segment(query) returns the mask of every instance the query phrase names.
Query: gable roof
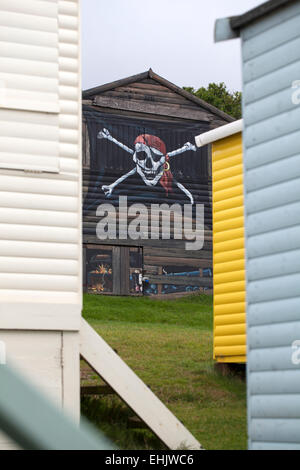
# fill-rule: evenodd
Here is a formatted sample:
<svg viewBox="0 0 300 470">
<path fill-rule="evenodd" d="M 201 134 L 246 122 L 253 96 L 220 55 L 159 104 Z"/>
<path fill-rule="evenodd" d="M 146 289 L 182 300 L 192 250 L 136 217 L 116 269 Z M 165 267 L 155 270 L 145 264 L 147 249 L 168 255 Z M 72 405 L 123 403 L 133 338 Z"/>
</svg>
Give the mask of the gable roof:
<svg viewBox="0 0 300 470">
<path fill-rule="evenodd" d="M 153 72 L 151 68 L 148 71 L 105 84 L 100 86 L 88 89 L 83 91 L 82 96 L 83 99 L 88 99 L 94 96 L 113 89 L 118 87 L 125 86 L 129 84 L 147 79 L 151 79 L 168 88 L 174 92 L 182 96 L 188 100 L 201 107 L 211 113 L 219 117 L 228 122 L 231 122 L 235 120 L 232 116 L 230 116 L 226 113 L 220 110 L 214 106 L 195 96 L 191 93 L 186 91 Z"/>
</svg>

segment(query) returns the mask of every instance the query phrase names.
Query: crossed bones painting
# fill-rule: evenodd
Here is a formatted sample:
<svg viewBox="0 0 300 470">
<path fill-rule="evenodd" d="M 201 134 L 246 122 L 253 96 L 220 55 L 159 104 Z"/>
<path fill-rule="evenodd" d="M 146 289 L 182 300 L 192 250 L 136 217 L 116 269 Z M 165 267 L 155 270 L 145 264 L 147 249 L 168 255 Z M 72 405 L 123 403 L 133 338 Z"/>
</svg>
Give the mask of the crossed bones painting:
<svg viewBox="0 0 300 470">
<path fill-rule="evenodd" d="M 196 147 L 194 143 L 194 136 L 207 130 L 206 123 L 203 123 L 203 130 L 200 123 L 166 123 L 134 120 L 112 116 L 96 114 L 92 111 L 85 111 L 85 118 L 87 123 L 90 146 L 90 168 L 89 187 L 85 199 L 85 210 L 95 210 L 99 204 L 105 200 L 117 205 L 120 195 L 127 195 L 128 202 L 157 203 L 174 203 L 194 205 L 199 202 L 203 202 L 203 189 L 199 200 L 199 188 L 207 185 L 207 177 L 206 173 L 207 157 L 206 149 Z"/>
<path fill-rule="evenodd" d="M 165 144 L 158 136 L 147 134 L 142 134 L 137 136 L 134 142 L 134 150 L 128 147 L 113 137 L 107 129 L 103 128 L 97 135 L 97 139 L 107 139 L 120 147 L 126 152 L 131 153 L 135 167 L 125 174 L 109 185 L 102 185 L 102 189 L 107 197 L 110 197 L 117 186 L 132 175 L 137 174 L 141 177 L 146 186 L 156 186 L 159 182 L 166 191 L 166 196 L 172 189 L 172 182 L 189 198 L 191 204 L 194 204 L 194 198 L 190 191 L 183 185 L 176 180 L 172 174 L 170 167 L 170 158 L 190 150 L 195 152 L 197 147 L 189 142 L 185 143 L 182 147 L 167 153 Z"/>
</svg>

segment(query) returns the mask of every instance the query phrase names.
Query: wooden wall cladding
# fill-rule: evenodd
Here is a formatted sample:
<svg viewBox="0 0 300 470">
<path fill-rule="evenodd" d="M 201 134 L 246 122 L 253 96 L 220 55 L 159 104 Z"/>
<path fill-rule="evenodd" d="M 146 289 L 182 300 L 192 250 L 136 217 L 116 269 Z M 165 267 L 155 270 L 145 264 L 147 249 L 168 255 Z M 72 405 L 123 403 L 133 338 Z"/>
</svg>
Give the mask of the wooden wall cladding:
<svg viewBox="0 0 300 470">
<path fill-rule="evenodd" d="M 157 80 L 150 78 L 146 78 L 132 83 L 123 84 L 123 80 L 120 80 L 120 87 L 116 81 L 116 88 L 105 90 L 98 94 L 88 97 L 85 103 L 112 110 L 123 111 L 130 113 L 148 114 L 170 118 L 182 118 L 186 120 L 206 121 L 210 124 L 210 128 L 215 128 L 230 121 L 230 117 L 228 120 L 210 110 L 206 109 L 193 101 L 171 89 L 169 86 L 157 82 Z M 178 87 L 173 88 L 178 90 Z"/>
<path fill-rule="evenodd" d="M 213 285 L 212 280 L 212 222 L 211 157 L 209 148 L 204 149 L 205 154 L 193 165 L 190 156 L 182 157 L 178 164 L 173 163 L 173 171 L 183 185 L 186 185 L 195 196 L 196 202 L 204 204 L 205 228 L 205 242 L 202 250 L 186 251 L 185 240 L 164 239 L 156 240 L 147 239 L 133 240 L 98 240 L 96 236 L 96 226 L 99 219 L 95 214 L 95 206 L 105 202 L 113 202 L 106 198 L 101 189 L 103 171 L 93 163 L 93 149 L 91 145 L 87 121 L 92 113 L 116 119 L 121 118 L 129 123 L 142 119 L 146 124 L 151 122 L 162 128 L 167 125 L 180 126 L 199 126 L 203 131 L 224 124 L 224 120 L 177 93 L 149 78 L 105 90 L 84 100 L 83 139 L 83 240 L 85 246 L 101 244 L 113 245 L 117 247 L 136 246 L 143 250 L 143 274 L 146 279 L 144 286 L 144 293 L 150 295 L 176 295 L 197 291 L 211 293 Z M 124 158 L 120 150 L 107 150 L 104 155 L 111 164 L 106 164 L 105 175 L 105 184 L 111 184 L 125 172 Z M 131 193 L 131 202 L 137 200 L 146 188 L 138 175 L 136 180 L 123 184 L 123 195 L 130 187 Z M 181 199 L 180 190 L 175 190 L 167 200 L 163 191 L 156 198 L 155 203 L 176 202 Z M 143 202 L 149 205 L 151 201 L 144 196 Z M 129 145 L 130 139 L 125 137 L 125 144 Z M 124 139 L 124 130 L 119 133 Z M 112 152 L 111 156 L 106 152 Z"/>
</svg>

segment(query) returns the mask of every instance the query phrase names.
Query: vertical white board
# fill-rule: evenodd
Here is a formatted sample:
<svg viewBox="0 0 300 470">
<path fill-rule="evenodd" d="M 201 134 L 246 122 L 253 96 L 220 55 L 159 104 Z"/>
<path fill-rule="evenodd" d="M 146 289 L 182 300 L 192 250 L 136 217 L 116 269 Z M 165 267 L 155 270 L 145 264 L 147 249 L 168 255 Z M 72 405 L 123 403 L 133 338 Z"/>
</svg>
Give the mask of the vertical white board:
<svg viewBox="0 0 300 470">
<path fill-rule="evenodd" d="M 81 192 L 81 102 L 79 0 L 0 0 L 0 300 L 0 339 L 5 345 L 7 355 L 25 376 L 59 406 L 79 420 L 80 394 L 79 349 L 79 332 L 82 303 Z M 14 445 L 1 435 L 0 448 L 10 448 Z"/>
<path fill-rule="evenodd" d="M 0 214 L 0 328 L 78 330 L 81 310 L 81 131 L 81 104 L 79 33 L 79 6 L 77 0 L 23 0 L 0 0 Z"/>
</svg>

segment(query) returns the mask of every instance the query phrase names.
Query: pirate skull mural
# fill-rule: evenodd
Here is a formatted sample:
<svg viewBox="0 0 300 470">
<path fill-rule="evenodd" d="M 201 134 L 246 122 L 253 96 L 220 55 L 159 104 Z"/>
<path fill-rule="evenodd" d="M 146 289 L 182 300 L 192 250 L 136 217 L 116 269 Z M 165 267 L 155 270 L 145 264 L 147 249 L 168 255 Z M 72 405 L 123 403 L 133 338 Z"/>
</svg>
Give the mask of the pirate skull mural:
<svg viewBox="0 0 300 470">
<path fill-rule="evenodd" d="M 109 185 L 103 185 L 102 189 L 107 197 L 110 197 L 117 186 L 127 178 L 135 174 L 139 174 L 146 186 L 156 186 L 159 182 L 164 188 L 167 195 L 170 191 L 173 183 L 189 198 L 191 205 L 194 201 L 192 194 L 181 184 L 177 181 L 172 174 L 169 161 L 171 157 L 181 154 L 189 150 L 196 151 L 196 147 L 189 142 L 185 143 L 182 147 L 171 152 L 167 153 L 165 143 L 158 137 L 154 135 L 144 134 L 137 136 L 134 142 L 134 150 L 128 147 L 124 144 L 120 142 L 111 135 L 107 129 L 103 128 L 97 135 L 97 139 L 106 139 L 114 143 L 132 155 L 136 167 L 119 178 L 113 183 Z"/>
<path fill-rule="evenodd" d="M 135 141 L 135 151 L 133 156 L 133 160 L 135 163 L 137 172 L 142 178 L 144 182 L 147 186 L 155 186 L 163 175 L 164 169 L 165 169 L 166 159 L 165 149 L 161 140 L 151 135 L 139 135 Z M 156 139 L 159 142 L 155 142 Z"/>
</svg>

